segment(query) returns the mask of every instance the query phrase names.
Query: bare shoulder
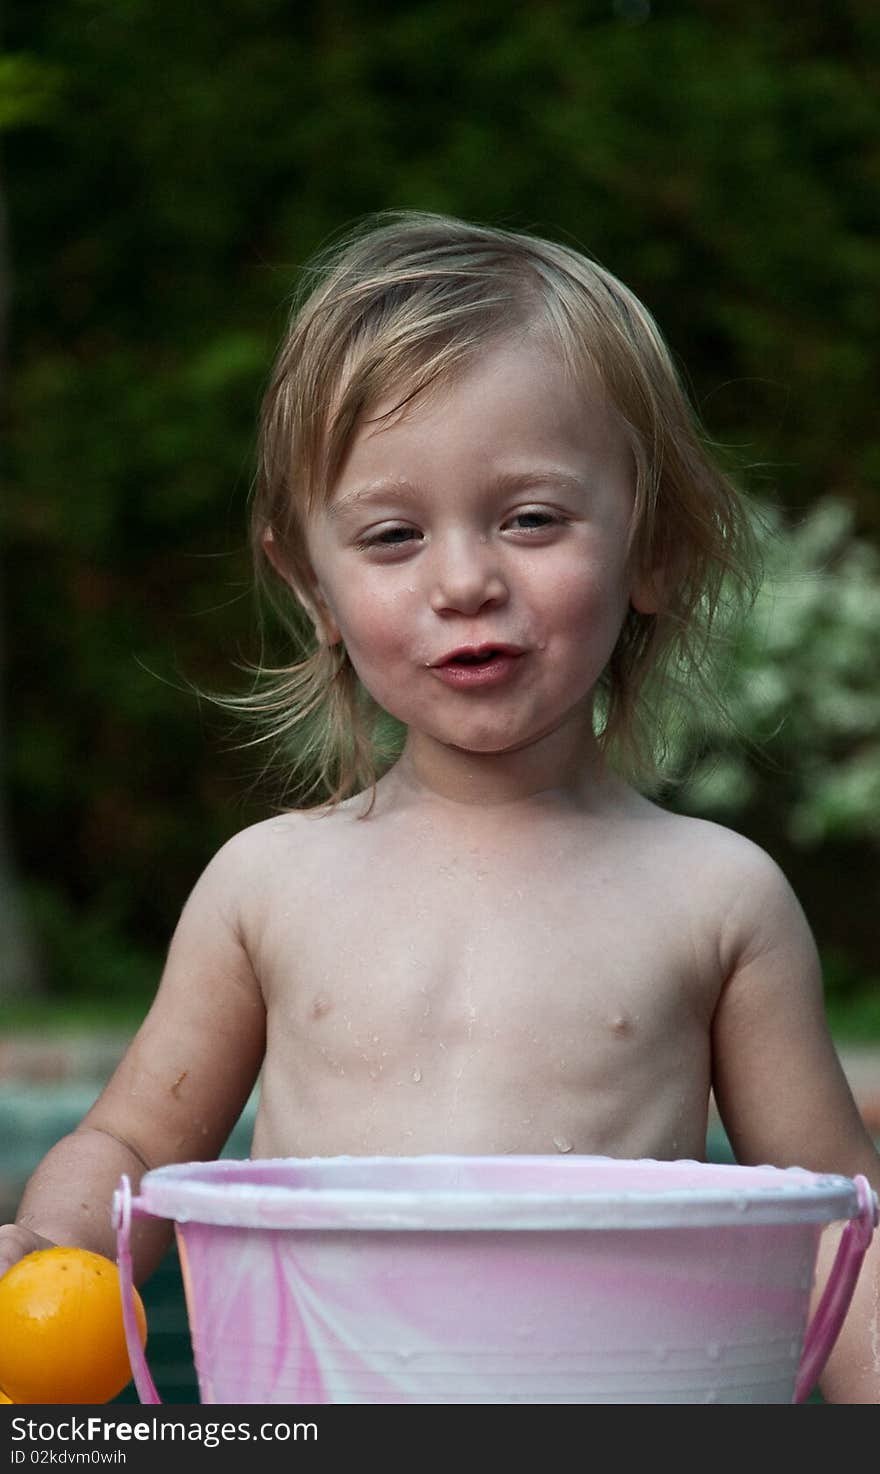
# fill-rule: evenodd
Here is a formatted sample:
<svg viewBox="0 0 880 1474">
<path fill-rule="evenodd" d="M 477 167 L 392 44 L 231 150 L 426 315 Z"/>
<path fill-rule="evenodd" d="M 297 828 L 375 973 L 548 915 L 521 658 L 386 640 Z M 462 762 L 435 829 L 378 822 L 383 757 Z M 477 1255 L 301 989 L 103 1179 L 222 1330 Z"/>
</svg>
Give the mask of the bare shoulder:
<svg viewBox="0 0 880 1474">
<path fill-rule="evenodd" d="M 690 854 L 696 863 L 703 863 L 708 859 L 725 869 L 729 868 L 743 874 L 753 870 L 756 874 L 766 866 L 772 867 L 774 863 L 766 851 L 742 834 L 717 822 L 673 812 L 648 799 L 641 799 L 633 813 L 655 837 L 657 843 L 676 849 L 683 858 Z"/>
<path fill-rule="evenodd" d="M 307 895 L 313 878 L 326 872 L 329 860 L 343 844 L 344 816 L 337 811 L 312 809 L 286 811 L 243 828 L 226 841 L 205 867 L 190 900 L 217 906 L 230 919 L 259 922 L 281 892 L 292 901 L 298 896 Z"/>
<path fill-rule="evenodd" d="M 222 888 L 274 873 L 277 866 L 293 858 L 306 859 L 325 832 L 319 821 L 324 811 L 310 810 L 289 810 L 257 822 L 238 831 L 226 841 L 214 855 L 203 872 L 203 881 Z"/>
<path fill-rule="evenodd" d="M 644 826 L 644 838 L 653 848 L 675 856 L 677 863 L 702 868 L 708 863 L 722 875 L 729 875 L 745 883 L 762 883 L 774 872 L 782 877 L 782 872 L 765 850 L 742 834 L 719 823 L 670 811 L 649 800 L 640 798 L 632 810 L 633 819 L 640 826 Z"/>
<path fill-rule="evenodd" d="M 816 949 L 808 923 L 795 891 L 782 868 L 768 852 L 746 837 L 721 825 L 698 820 L 684 821 L 699 825 L 705 836 L 702 849 L 709 865 L 706 883 L 717 890 L 723 944 L 731 969 L 743 965 L 759 954 L 769 954 L 781 949 L 798 958 L 801 967 L 815 968 Z"/>
<path fill-rule="evenodd" d="M 668 866 L 678 885 L 686 886 L 694 905 L 717 926 L 725 974 L 759 951 L 769 950 L 783 942 L 810 954 L 813 949 L 812 937 L 799 901 L 785 873 L 769 853 L 747 837 L 714 821 L 675 814 L 649 803 L 644 819 L 649 844 Z"/>
</svg>

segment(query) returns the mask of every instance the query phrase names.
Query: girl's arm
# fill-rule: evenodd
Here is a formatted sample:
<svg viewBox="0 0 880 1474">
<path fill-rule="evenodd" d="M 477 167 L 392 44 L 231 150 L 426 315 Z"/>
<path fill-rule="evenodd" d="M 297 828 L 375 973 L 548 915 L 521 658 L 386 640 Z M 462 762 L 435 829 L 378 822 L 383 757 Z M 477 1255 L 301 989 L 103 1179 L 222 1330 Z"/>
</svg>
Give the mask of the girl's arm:
<svg viewBox="0 0 880 1474">
<path fill-rule="evenodd" d="M 123 1171 L 129 1175 L 135 1192 L 143 1172 L 169 1162 L 211 1159 L 219 1153 L 246 1102 L 261 1066 L 265 1041 L 265 1008 L 240 928 L 240 877 L 235 840 L 217 855 L 198 882 L 179 920 L 155 1001 L 115 1073 L 79 1126 L 50 1150 L 28 1182 L 14 1226 L 0 1228 L 0 1272 L 27 1251 L 50 1243 L 75 1244 L 115 1258 L 115 1236 L 111 1226 L 111 1198 Z M 171 1232 L 169 1224 L 138 1220 L 133 1223 L 132 1242 L 136 1278 L 141 1281 L 160 1261 Z"/>
<path fill-rule="evenodd" d="M 819 1173 L 865 1176 L 875 1191 L 880 1191 L 880 1158 L 860 1116 L 827 1028 L 818 953 L 804 915 L 786 880 L 770 858 L 751 847 L 738 879 L 738 900 L 729 915 L 723 946 L 722 964 L 726 978 L 713 1023 L 713 1084 L 719 1110 L 736 1157 L 742 1163 L 800 1167 Z M 880 1232 L 875 1232 L 844 1327 L 819 1384 L 828 1402 L 880 1403 Z M 813 1306 L 827 1277 L 842 1227 L 833 1227 L 823 1234 Z"/>
</svg>

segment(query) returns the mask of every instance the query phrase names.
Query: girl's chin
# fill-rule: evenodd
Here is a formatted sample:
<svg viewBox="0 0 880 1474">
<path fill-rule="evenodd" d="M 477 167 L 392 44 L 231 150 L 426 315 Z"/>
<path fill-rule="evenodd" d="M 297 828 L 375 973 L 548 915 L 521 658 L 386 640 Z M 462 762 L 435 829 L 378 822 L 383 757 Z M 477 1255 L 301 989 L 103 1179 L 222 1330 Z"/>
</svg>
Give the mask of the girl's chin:
<svg viewBox="0 0 880 1474">
<path fill-rule="evenodd" d="M 408 728 L 412 738 L 407 745 L 412 750 L 438 749 L 465 757 L 484 758 L 504 758 L 530 754 L 543 745 L 551 743 L 554 737 L 561 736 L 565 723 L 527 733 L 509 734 L 495 734 L 491 733 L 467 734 L 460 731 L 423 733 L 413 736 L 413 727 Z"/>
</svg>

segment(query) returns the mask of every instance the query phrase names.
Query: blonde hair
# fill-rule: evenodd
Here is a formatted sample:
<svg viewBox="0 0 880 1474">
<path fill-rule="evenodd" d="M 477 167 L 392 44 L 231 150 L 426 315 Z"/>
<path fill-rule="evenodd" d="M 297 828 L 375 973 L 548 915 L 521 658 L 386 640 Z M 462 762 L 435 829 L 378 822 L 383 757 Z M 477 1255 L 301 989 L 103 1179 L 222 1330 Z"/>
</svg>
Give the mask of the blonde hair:
<svg viewBox="0 0 880 1474">
<path fill-rule="evenodd" d="M 387 212 L 371 217 L 324 250 L 307 266 L 262 406 L 258 469 L 252 503 L 252 542 L 257 578 L 285 625 L 298 658 L 280 667 L 259 667 L 256 690 L 230 703 L 261 721 L 261 737 L 292 746 L 288 763 L 295 782 L 311 778 L 305 801 L 321 790 L 329 807 L 374 783 L 392 754 L 382 743 L 382 716 L 342 649 L 320 642 L 303 610 L 266 556 L 267 530 L 293 583 L 308 588 L 307 518 L 329 498 L 351 441 L 370 410 L 390 395 L 398 396 L 397 408 L 468 366 L 491 342 L 521 326 L 540 332 L 584 390 L 598 375 L 631 448 L 636 473 L 631 552 L 643 569 L 664 569 L 662 607 L 653 615 L 630 610 L 599 688 L 598 738 L 617 766 L 634 783 L 656 780 L 668 728 L 699 695 L 717 706 L 717 688 L 709 666 L 721 613 L 740 607 L 757 587 L 757 552 L 745 498 L 715 464 L 655 322 L 637 298 L 606 269 L 576 250 L 533 236 L 423 212 Z"/>
</svg>

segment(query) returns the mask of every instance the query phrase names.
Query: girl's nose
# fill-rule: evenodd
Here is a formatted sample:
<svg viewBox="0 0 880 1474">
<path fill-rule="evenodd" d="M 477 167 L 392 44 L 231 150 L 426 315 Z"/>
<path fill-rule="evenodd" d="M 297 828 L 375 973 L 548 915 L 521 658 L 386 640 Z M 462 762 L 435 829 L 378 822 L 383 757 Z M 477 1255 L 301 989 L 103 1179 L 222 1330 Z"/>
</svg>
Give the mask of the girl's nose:
<svg viewBox="0 0 880 1474">
<path fill-rule="evenodd" d="M 507 582 L 500 568 L 497 553 L 488 542 L 471 539 L 455 539 L 439 553 L 434 564 L 432 581 L 431 608 L 437 613 L 451 611 L 466 614 L 473 614 L 486 605 L 496 605 L 506 602 L 508 595 Z"/>
</svg>

